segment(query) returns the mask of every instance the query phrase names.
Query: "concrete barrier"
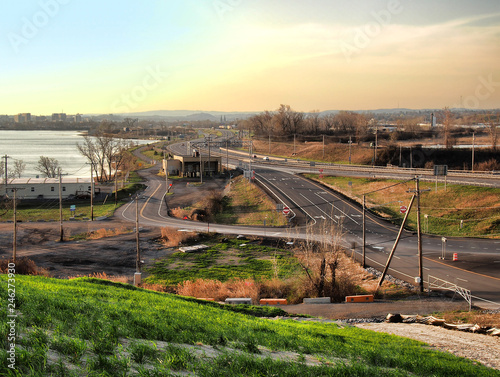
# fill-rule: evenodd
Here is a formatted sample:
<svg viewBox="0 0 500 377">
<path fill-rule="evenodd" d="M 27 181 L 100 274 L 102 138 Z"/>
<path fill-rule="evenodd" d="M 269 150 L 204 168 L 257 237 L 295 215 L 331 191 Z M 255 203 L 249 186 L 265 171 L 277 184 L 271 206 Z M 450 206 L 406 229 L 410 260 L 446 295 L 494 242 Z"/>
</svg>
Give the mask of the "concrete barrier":
<svg viewBox="0 0 500 377">
<path fill-rule="evenodd" d="M 241 304 L 252 305 L 252 299 L 250 298 L 226 298 L 225 301 L 226 304 Z"/>
<path fill-rule="evenodd" d="M 358 295 L 354 296 L 346 296 L 346 302 L 352 302 L 356 303 L 365 302 L 373 302 L 374 300 L 374 299 L 373 295 Z"/>
<path fill-rule="evenodd" d="M 331 302 L 331 301 L 330 297 L 320 297 L 316 298 L 304 298 L 303 301 L 304 304 L 330 304 Z"/>
<path fill-rule="evenodd" d="M 263 299 L 260 299 L 259 303 L 261 304 L 259 305 L 287 305 L 287 299 L 280 299 L 267 298 Z"/>
</svg>

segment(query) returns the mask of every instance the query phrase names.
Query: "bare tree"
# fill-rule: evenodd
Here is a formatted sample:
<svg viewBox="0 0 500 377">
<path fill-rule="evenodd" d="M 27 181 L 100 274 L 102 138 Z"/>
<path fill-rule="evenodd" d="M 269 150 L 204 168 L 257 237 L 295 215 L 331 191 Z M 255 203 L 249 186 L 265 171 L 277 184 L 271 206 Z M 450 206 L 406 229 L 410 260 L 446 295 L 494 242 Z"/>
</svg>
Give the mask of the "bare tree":
<svg viewBox="0 0 500 377">
<path fill-rule="evenodd" d="M 346 293 L 339 290 L 338 279 L 338 271 L 342 253 L 340 228 L 332 224 L 327 224 L 326 221 L 323 225 L 322 235 L 319 241 L 313 239 L 312 234 L 300 243 L 296 253 L 300 264 L 304 270 L 313 289 L 313 294 L 319 296 L 328 296 L 334 298 L 338 298 Z"/>
<path fill-rule="evenodd" d="M 49 178 L 53 178 L 57 177 L 59 167 L 60 167 L 59 163 L 56 159 L 43 156 L 40 156 L 40 158 L 35 169 L 44 175 Z"/>
<path fill-rule="evenodd" d="M 451 135 L 451 112 L 447 106 L 444 110 L 443 128 L 444 144 L 446 148 L 452 148 L 455 143 Z"/>
<path fill-rule="evenodd" d="M 87 158 L 98 181 L 106 181 L 113 178 L 113 166 L 116 173 L 124 159 L 124 153 L 128 147 L 121 139 L 117 139 L 104 135 L 99 135 L 94 138 L 87 136 L 84 137 L 84 142 L 81 144 L 77 144 L 77 148 L 82 155 Z"/>
<path fill-rule="evenodd" d="M 314 135 L 318 135 L 320 134 L 321 126 L 320 111 L 318 110 L 312 110 L 307 116 L 305 119 L 306 127 L 306 132 L 311 133 Z"/>
<path fill-rule="evenodd" d="M 23 173 L 26 167 L 26 164 L 22 161 L 24 160 L 19 160 L 15 159 L 14 162 L 12 172 L 12 176 L 15 178 L 21 178 L 21 176 Z"/>
<path fill-rule="evenodd" d="M 490 137 L 491 147 L 493 151 L 497 151 L 498 137 L 498 127 L 497 127 L 500 120 L 500 113 L 496 113 L 496 123 L 492 114 L 489 118 L 488 125 L 488 133 Z"/>
</svg>

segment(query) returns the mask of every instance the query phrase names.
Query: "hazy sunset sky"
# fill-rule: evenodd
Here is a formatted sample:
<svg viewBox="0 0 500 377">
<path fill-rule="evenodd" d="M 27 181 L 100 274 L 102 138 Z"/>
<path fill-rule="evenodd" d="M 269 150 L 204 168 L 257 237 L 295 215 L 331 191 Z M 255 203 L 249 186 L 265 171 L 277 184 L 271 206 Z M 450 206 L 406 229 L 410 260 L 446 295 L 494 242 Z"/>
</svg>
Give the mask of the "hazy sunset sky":
<svg viewBox="0 0 500 377">
<path fill-rule="evenodd" d="M 500 2 L 496 0 L 388 0 L 300 0 L 152 0 L 142 1 L 120 0 L 25 0 L 1 2 L 0 49 L 0 115 L 27 112 L 34 114 L 69 113 L 113 113 L 155 110 L 256 111 L 273 110 L 285 103 L 300 111 L 341 109 L 351 110 L 404 107 L 409 108 L 441 108 L 445 107 L 500 108 Z"/>
</svg>

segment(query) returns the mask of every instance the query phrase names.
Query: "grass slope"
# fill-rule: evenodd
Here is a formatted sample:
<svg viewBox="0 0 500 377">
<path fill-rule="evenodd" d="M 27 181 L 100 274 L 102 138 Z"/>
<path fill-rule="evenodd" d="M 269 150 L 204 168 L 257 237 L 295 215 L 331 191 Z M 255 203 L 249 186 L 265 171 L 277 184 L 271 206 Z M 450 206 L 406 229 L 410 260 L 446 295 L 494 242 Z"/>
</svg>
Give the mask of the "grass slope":
<svg viewBox="0 0 500 377">
<path fill-rule="evenodd" d="M 438 188 L 436 192 L 434 182 L 420 182 L 420 189 L 429 191 L 422 194 L 421 198 L 422 226 L 425 233 L 449 236 L 474 237 L 500 237 L 500 189 L 457 185 L 448 185 L 445 192 L 443 182 L 438 183 Z M 309 174 L 305 176 L 324 183 L 361 203 L 363 194 L 369 192 L 366 197 L 368 209 L 373 208 L 373 211 L 400 224 L 404 216 L 399 210 L 401 205 L 408 206 L 412 195 L 408 191 L 416 188 L 413 181 L 398 185 L 397 184 L 404 181 L 361 178 L 326 176 L 320 180 L 316 174 Z M 408 219 L 408 228 L 416 229 L 416 205 L 414 205 Z M 382 188 L 393 186 L 387 189 Z M 460 225 L 462 219 L 462 228 Z"/>
<path fill-rule="evenodd" d="M 9 326 L 4 319 L 1 326 L 2 338 L 0 372 L 1 376 L 129 376 L 168 376 L 178 372 L 190 372 L 200 376 L 463 376 L 498 376 L 499 372 L 446 353 L 437 352 L 422 343 L 407 339 L 329 323 L 299 322 L 291 320 L 270 320 L 220 309 L 218 305 L 135 288 L 131 286 L 88 278 L 61 280 L 30 276 L 17 276 L 15 301 L 18 314 L 16 326 L 17 332 L 16 371 L 8 367 L 6 342 Z M 8 303 L 7 276 L 2 274 L 0 296 L 3 303 Z M 2 319 L 7 317 L 6 305 L 1 306 Z"/>
</svg>

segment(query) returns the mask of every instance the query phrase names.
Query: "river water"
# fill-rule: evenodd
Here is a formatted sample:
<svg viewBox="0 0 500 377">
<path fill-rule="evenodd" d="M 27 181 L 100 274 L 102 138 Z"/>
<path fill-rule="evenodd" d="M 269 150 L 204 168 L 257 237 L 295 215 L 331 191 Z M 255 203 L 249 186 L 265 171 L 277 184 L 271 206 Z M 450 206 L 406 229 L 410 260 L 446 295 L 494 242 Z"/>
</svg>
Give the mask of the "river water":
<svg viewBox="0 0 500 377">
<path fill-rule="evenodd" d="M 21 178 L 26 178 L 39 176 L 43 175 L 35 169 L 39 160 L 40 156 L 44 156 L 57 159 L 64 175 L 68 177 L 90 177 L 90 167 L 86 164 L 87 160 L 79 152 L 77 148 L 77 144 L 83 144 L 83 138 L 79 132 L 75 131 L 56 131 L 34 130 L 26 131 L 4 130 L 0 130 L 0 156 L 8 155 L 8 169 L 13 166 L 15 160 L 21 160 L 27 165 Z M 145 144 L 152 141 L 138 140 L 132 142 L 139 144 Z M 0 163 L 4 164 L 6 160 L 2 159 Z"/>
</svg>

